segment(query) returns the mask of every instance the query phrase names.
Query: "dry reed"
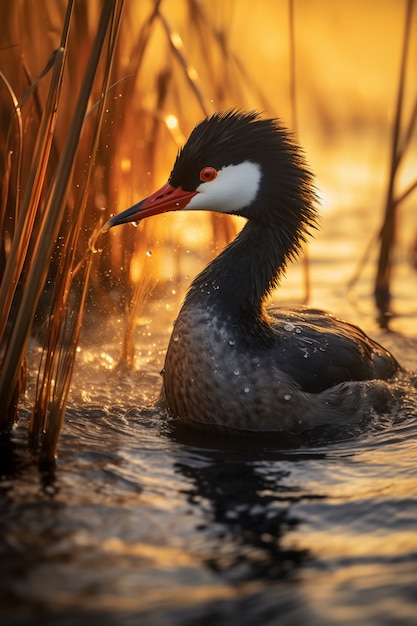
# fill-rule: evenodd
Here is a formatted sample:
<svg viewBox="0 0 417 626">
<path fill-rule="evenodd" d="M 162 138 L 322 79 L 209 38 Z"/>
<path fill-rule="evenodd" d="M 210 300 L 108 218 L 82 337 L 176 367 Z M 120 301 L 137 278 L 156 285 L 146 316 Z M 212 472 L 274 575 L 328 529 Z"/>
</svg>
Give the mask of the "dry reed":
<svg viewBox="0 0 417 626">
<path fill-rule="evenodd" d="M 80 91 L 61 156 L 49 180 L 45 176 L 48 167 L 53 167 L 50 158 L 54 128 L 60 103 L 61 89 L 66 60 L 69 33 L 74 3 L 69 0 L 59 49 L 55 52 L 49 65 L 53 71 L 49 92 L 43 113 L 28 178 L 24 184 L 26 191 L 21 207 L 17 207 L 19 218 L 6 264 L 2 284 L 5 295 L 3 329 L 9 320 L 12 324 L 5 343 L 0 381 L 0 405 L 16 407 L 16 389 L 20 390 L 21 373 L 37 307 L 47 278 L 59 233 L 61 241 L 44 352 L 43 368 L 39 372 L 38 389 L 29 430 L 31 436 L 42 436 L 41 459 L 51 461 L 55 456 L 58 437 L 62 424 L 65 405 L 75 354 L 91 264 L 91 259 L 86 257 L 78 303 L 70 303 L 68 297 L 71 290 L 78 236 L 85 218 L 85 210 L 103 116 L 105 97 L 107 93 L 123 2 L 104 2 Z M 79 198 L 74 207 L 76 218 L 63 227 L 77 154 L 89 104 L 103 51 L 107 52 L 104 64 L 103 79 L 100 91 L 102 95 L 97 112 L 88 155 L 89 161 Z M 10 317 L 10 309 L 18 282 L 21 290 L 15 314 Z M 8 409 L 6 423 L 2 422 L 1 427 L 9 425 L 14 418 L 13 411 Z M 45 202 L 40 206 L 41 193 L 45 193 Z M 65 326 L 67 317 L 72 317 L 72 324 Z"/>
<path fill-rule="evenodd" d="M 405 191 L 397 196 L 396 190 L 399 167 L 403 161 L 409 146 L 417 121 L 417 95 L 411 115 L 402 137 L 404 92 L 406 87 L 406 81 L 407 65 L 410 60 L 410 43 L 413 20 L 413 0 L 407 0 L 405 14 L 404 31 L 394 121 L 392 132 L 390 163 L 385 203 L 383 222 L 379 236 L 380 242 L 379 253 L 375 283 L 375 300 L 378 312 L 378 321 L 382 328 L 387 328 L 392 314 L 391 309 L 391 280 L 397 228 L 397 210 L 399 206 L 417 187 L 417 179 L 412 182 Z"/>
</svg>

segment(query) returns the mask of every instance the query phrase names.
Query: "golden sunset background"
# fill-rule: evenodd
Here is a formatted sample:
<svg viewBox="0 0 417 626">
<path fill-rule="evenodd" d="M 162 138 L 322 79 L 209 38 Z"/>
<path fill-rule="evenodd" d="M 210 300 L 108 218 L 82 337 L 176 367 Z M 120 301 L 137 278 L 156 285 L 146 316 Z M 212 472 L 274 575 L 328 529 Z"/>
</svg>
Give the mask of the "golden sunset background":
<svg viewBox="0 0 417 626">
<path fill-rule="evenodd" d="M 2 293 L 11 295 L 2 314 L 4 365 L 0 382 L 0 397 L 11 407 L 9 421 L 15 416 L 27 343 L 40 324 L 46 337 L 43 365 L 44 384 L 38 390 L 31 433 L 48 430 L 45 415 L 52 402 L 58 416 L 49 420 L 61 424 L 85 306 L 89 316 L 121 313 L 126 327 L 120 359 L 129 368 L 134 362 L 134 330 L 144 299 L 182 295 L 194 274 L 233 237 L 242 222 L 236 219 L 205 214 L 160 216 L 140 224 L 138 228 L 125 227 L 100 235 L 100 226 L 112 215 L 138 201 L 166 181 L 177 152 L 196 123 L 210 112 L 231 107 L 262 110 L 266 116 L 279 117 L 294 131 L 316 176 L 322 219 L 321 230 L 307 249 L 308 277 L 303 263 L 291 267 L 279 297 L 342 310 L 353 290 L 367 314 L 372 313 L 379 245 L 378 234 L 384 221 L 396 119 L 400 130 L 397 154 L 401 154 L 394 182 L 395 197 L 408 196 L 397 207 L 398 232 L 389 263 L 400 260 L 403 280 L 397 290 L 393 281 L 394 307 L 398 313 L 413 314 L 416 306 L 408 286 L 415 278 L 410 266 L 415 263 L 416 141 L 417 27 L 415 2 L 382 0 L 283 0 L 177 1 L 77 2 L 24 0 L 0 4 L 0 41 L 2 162 L 1 249 Z M 51 206 L 58 210 L 50 228 L 58 243 L 48 250 L 44 220 Z M 84 115 L 80 109 L 79 93 L 89 71 L 92 78 Z M 87 65 L 90 52 L 100 33 L 104 34 L 96 68 Z M 70 146 L 77 114 L 84 120 L 75 146 Z M 50 137 L 41 150 L 42 159 L 33 161 L 41 138 Z M 23 238 L 19 216 L 28 214 Z M 61 82 L 53 83 L 59 63 L 62 69 Z M 35 178 L 37 192 L 24 199 Z M 397 104 L 400 84 L 403 88 L 401 107 Z M 68 156 L 66 170 L 58 164 Z M 14 238 L 27 244 L 13 247 Z M 55 104 L 47 99 L 52 90 Z"/>
</svg>

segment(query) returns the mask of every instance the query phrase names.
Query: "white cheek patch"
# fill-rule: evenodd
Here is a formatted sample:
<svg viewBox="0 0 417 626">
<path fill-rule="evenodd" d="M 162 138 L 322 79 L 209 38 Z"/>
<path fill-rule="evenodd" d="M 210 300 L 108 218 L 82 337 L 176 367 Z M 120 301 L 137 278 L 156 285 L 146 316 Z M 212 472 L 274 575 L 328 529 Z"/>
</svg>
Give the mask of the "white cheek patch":
<svg viewBox="0 0 417 626">
<path fill-rule="evenodd" d="M 232 165 L 226 166 L 219 170 L 217 176 L 213 181 L 207 182 L 202 182 L 197 188 L 198 193 L 194 196 L 185 208 L 187 210 L 208 210 L 226 213 L 234 213 L 248 206 L 255 198 L 258 192 L 261 178 L 261 169 L 259 165 L 250 161 L 246 161 L 237 165 Z"/>
</svg>

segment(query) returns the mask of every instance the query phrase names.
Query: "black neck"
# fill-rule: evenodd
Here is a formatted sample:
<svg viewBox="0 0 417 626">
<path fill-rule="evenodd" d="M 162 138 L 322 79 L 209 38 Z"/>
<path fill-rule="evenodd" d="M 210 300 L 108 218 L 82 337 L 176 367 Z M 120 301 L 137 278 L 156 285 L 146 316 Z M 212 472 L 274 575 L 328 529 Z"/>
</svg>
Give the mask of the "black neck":
<svg viewBox="0 0 417 626">
<path fill-rule="evenodd" d="M 236 239 L 196 277 L 191 286 L 185 302 L 185 306 L 203 302 L 221 309 L 226 313 L 234 317 L 248 316 L 253 317 L 258 317 L 262 315 L 262 305 L 265 298 L 278 283 L 280 277 L 284 271 L 287 259 L 294 251 L 295 235 L 288 236 L 283 240 L 283 233 L 273 225 L 260 223 L 253 221 L 248 221 Z"/>
</svg>

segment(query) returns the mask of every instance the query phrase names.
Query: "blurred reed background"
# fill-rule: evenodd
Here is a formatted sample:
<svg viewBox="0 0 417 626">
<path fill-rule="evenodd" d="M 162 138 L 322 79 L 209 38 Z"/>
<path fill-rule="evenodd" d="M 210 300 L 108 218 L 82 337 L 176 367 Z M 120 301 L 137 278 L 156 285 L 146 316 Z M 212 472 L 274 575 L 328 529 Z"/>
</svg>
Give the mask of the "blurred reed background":
<svg viewBox="0 0 417 626">
<path fill-rule="evenodd" d="M 353 179 L 379 181 L 379 194 L 371 207 L 378 215 L 380 228 L 372 242 L 379 252 L 375 285 L 380 322 L 386 325 L 389 318 L 390 280 L 396 230 L 396 212 L 416 187 L 415 160 L 417 25 L 415 2 L 383 0 L 288 0 L 251 2 L 247 0 L 103 0 L 50 0 L 2 1 L 0 8 L 1 205 L 0 210 L 1 337 L 0 428 L 6 433 L 16 420 L 26 373 L 26 345 L 35 332 L 45 341 L 28 435 L 39 442 L 40 458 L 51 462 L 55 456 L 83 317 L 111 314 L 116 310 L 126 313 L 126 330 L 119 366 L 133 366 L 135 320 L 144 294 L 151 291 L 148 250 L 152 250 L 152 271 L 162 286 L 179 268 L 178 247 L 192 248 L 196 232 L 205 239 L 208 254 L 213 254 L 236 233 L 236 222 L 230 218 L 201 214 L 190 225 L 178 215 L 167 223 L 161 217 L 141 223 L 134 238 L 129 227 L 117 229 L 102 237 L 98 234 L 104 220 L 136 202 L 165 181 L 177 151 L 197 121 L 216 110 L 236 106 L 280 117 L 297 132 L 319 181 L 324 212 L 338 203 L 353 201 L 349 193 Z"/>
</svg>

